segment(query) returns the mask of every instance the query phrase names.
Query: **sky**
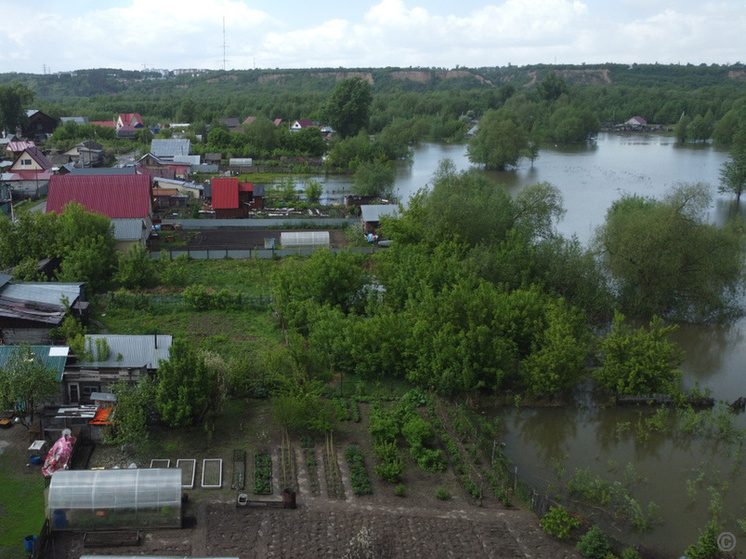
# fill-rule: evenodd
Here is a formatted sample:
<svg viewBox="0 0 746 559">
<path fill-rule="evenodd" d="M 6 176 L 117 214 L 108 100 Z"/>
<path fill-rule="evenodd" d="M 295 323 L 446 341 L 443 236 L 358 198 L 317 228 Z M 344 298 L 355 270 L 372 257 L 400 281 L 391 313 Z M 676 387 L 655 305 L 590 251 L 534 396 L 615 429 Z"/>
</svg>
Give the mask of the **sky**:
<svg viewBox="0 0 746 559">
<path fill-rule="evenodd" d="M 35 0 L 31 2 L 0 0 L 0 72 L 53 73 L 92 68 L 149 69 L 196 69 L 424 67 L 448 68 L 542 64 L 589 64 L 602 63 L 721 64 L 746 63 L 746 2 L 742 0 L 507 0 L 491 2 L 481 0 Z"/>
</svg>

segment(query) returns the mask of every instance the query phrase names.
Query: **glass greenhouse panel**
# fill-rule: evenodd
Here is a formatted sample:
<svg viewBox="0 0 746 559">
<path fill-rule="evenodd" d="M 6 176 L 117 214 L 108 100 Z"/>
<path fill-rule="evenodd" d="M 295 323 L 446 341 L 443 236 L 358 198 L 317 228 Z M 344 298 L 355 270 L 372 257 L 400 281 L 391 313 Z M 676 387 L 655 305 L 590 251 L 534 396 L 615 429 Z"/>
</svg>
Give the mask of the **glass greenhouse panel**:
<svg viewBox="0 0 746 559">
<path fill-rule="evenodd" d="M 62 470 L 53 473 L 47 492 L 46 515 L 53 530 L 99 530 L 153 528 L 179 528 L 181 524 L 181 470 L 176 468 L 163 469 Z"/>
</svg>

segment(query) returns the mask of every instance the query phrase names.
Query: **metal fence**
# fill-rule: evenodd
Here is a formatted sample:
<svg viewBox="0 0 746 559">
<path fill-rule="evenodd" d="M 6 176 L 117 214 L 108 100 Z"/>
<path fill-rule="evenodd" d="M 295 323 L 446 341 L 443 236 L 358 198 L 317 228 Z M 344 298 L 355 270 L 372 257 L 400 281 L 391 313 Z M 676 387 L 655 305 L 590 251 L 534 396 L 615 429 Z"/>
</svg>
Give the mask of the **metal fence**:
<svg viewBox="0 0 746 559">
<path fill-rule="evenodd" d="M 151 253 L 153 258 L 157 260 L 161 257 L 161 252 L 165 253 L 172 259 L 181 255 L 185 255 L 192 259 L 199 260 L 240 259 L 272 259 L 298 255 L 309 256 L 319 248 L 275 249 L 244 249 L 238 250 L 225 248 L 217 249 L 202 249 L 198 250 L 186 248 L 178 249 L 168 249 Z M 371 254 L 380 249 L 373 247 L 357 247 L 359 248 L 339 249 L 328 249 L 334 252 L 349 252 L 361 254 Z"/>
</svg>

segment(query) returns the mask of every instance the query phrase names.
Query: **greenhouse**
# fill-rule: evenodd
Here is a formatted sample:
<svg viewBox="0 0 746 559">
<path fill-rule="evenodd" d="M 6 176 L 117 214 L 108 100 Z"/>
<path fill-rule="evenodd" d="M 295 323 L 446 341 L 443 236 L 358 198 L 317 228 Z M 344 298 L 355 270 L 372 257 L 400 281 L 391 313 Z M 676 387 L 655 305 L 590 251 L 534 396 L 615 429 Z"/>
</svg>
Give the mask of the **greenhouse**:
<svg viewBox="0 0 746 559">
<path fill-rule="evenodd" d="M 284 248 L 309 248 L 324 247 L 328 248 L 330 245 L 330 235 L 329 231 L 304 231 L 300 232 L 281 232 L 280 245 Z"/>
<path fill-rule="evenodd" d="M 164 469 L 61 470 L 54 473 L 47 491 L 45 512 L 52 530 L 101 530 L 155 528 L 181 528 L 181 505 L 182 471 L 176 468 Z"/>
</svg>

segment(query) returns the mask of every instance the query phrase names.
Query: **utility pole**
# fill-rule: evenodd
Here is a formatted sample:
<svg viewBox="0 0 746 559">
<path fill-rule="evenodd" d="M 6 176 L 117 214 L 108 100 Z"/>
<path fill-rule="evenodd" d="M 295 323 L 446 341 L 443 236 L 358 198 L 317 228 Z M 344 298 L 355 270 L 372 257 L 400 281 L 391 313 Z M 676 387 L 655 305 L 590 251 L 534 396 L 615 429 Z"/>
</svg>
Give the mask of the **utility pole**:
<svg viewBox="0 0 746 559">
<path fill-rule="evenodd" d="M 223 71 L 227 70 L 226 69 L 226 45 L 225 24 L 225 18 L 223 15 Z"/>
</svg>

